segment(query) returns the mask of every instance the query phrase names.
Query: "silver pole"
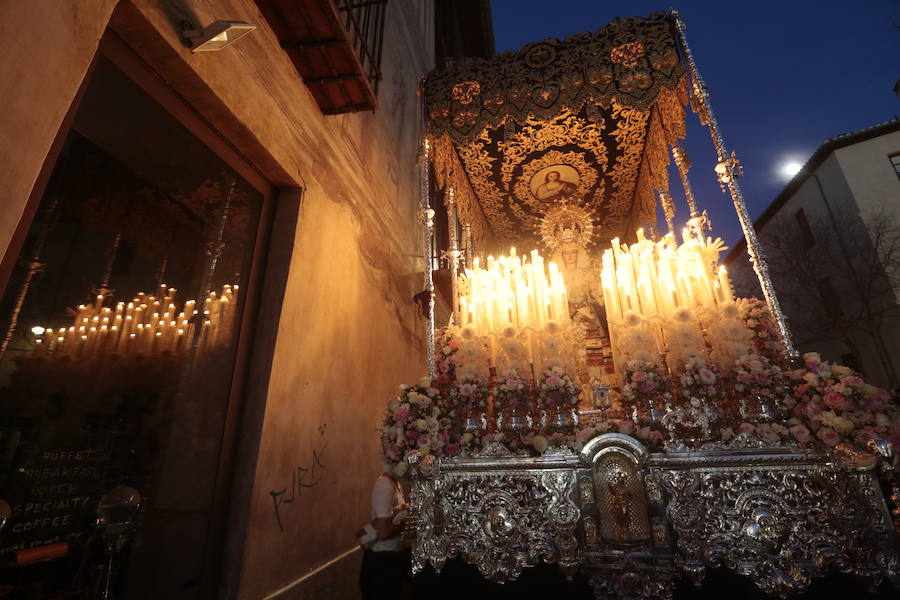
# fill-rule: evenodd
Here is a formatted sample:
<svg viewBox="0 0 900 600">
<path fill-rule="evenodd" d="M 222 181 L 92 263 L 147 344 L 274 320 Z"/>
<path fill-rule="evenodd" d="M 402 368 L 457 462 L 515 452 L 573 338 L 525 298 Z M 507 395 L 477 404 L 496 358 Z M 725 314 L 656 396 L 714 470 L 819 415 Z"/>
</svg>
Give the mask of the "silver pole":
<svg viewBox="0 0 900 600">
<path fill-rule="evenodd" d="M 425 128 L 426 111 L 424 90 L 425 80 L 421 77 L 419 86 L 420 102 L 420 122 L 422 134 L 421 163 L 421 202 L 420 215 L 424 228 L 423 234 L 425 263 L 424 267 L 425 289 L 428 303 L 426 333 L 428 374 L 433 379 L 436 375 L 435 364 L 434 297 L 433 274 L 433 250 L 432 246 L 434 210 L 430 206 L 430 184 L 429 180 L 430 162 L 430 143 Z"/>
<path fill-rule="evenodd" d="M 448 200 L 446 204 L 448 218 L 449 240 L 449 251 L 447 252 L 451 281 L 452 309 L 455 320 L 458 324 L 460 320 L 458 292 L 458 284 L 457 280 L 460 255 L 458 235 L 457 231 L 458 223 L 457 207 L 455 197 L 455 191 L 453 186 L 448 186 Z"/>
<path fill-rule="evenodd" d="M 679 42 L 686 60 L 691 81 L 691 92 L 696 103 L 701 122 L 708 126 L 717 153 L 718 163 L 715 169 L 721 185 L 729 190 L 747 245 L 748 255 L 758 279 L 765 299 L 775 319 L 782 342 L 789 357 L 794 358 L 800 355 L 793 345 L 790 332 L 772 283 L 764 253 L 751 220 L 737 179 L 741 175 L 742 169 L 734 153 L 727 152 L 722 134 L 712 109 L 706 84 L 700 77 L 697 67 L 685 36 L 685 26 L 679 17 L 677 11 L 672 11 Z"/>
</svg>

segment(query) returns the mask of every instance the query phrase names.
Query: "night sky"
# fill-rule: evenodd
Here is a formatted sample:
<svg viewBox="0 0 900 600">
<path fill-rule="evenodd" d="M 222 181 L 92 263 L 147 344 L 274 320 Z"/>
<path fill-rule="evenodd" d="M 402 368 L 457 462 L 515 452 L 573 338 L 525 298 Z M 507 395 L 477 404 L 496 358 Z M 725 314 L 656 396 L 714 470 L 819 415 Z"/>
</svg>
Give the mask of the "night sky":
<svg viewBox="0 0 900 600">
<path fill-rule="evenodd" d="M 900 76 L 900 0 L 817 1 L 797 0 L 748 2 L 693 1 L 675 6 L 687 26 L 687 38 L 700 72 L 709 87 L 713 107 L 729 149 L 735 150 L 745 169 L 741 184 L 752 218 L 758 216 L 783 188 L 787 180 L 779 168 L 788 161 L 804 162 L 828 138 L 889 120 L 900 114 L 900 103 L 892 88 Z M 502 52 L 550 37 L 560 38 L 586 30 L 594 31 L 617 16 L 646 16 L 670 5 L 644 1 L 560 0 L 492 0 L 496 50 Z M 708 133 L 689 112 L 686 146 L 694 165 L 690 176 L 699 205 L 710 212 L 714 234 L 723 237 L 731 247 L 741 232 L 729 198 L 721 193 L 712 170 L 716 159 Z M 669 182 L 676 199 L 681 198 L 677 176 Z M 679 218 L 686 216 L 683 200 L 678 206 Z"/>
</svg>

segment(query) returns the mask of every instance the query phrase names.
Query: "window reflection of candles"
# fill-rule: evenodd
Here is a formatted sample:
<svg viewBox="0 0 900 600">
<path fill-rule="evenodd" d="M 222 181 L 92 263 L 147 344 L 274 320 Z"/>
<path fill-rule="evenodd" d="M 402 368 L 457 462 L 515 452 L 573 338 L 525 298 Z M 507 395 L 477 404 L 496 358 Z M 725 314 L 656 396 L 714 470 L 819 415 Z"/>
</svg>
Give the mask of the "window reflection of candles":
<svg viewBox="0 0 900 600">
<path fill-rule="evenodd" d="M 35 326 L 32 330 L 41 351 L 53 356 L 68 356 L 90 359 L 113 353 L 149 355 L 167 353 L 179 353 L 186 350 L 191 342 L 194 326 L 201 327 L 198 345 L 200 350 L 226 344 L 230 341 L 239 286 L 226 284 L 219 294 L 211 291 L 202 304 L 203 319 L 192 319 L 202 313 L 193 299 L 183 302 L 181 311 L 176 311 L 176 289 L 162 285 L 158 292 L 162 299 L 152 295 L 138 294 L 129 303 L 119 302 L 113 307 L 98 305 L 79 305 L 71 325 L 57 329 Z"/>
</svg>

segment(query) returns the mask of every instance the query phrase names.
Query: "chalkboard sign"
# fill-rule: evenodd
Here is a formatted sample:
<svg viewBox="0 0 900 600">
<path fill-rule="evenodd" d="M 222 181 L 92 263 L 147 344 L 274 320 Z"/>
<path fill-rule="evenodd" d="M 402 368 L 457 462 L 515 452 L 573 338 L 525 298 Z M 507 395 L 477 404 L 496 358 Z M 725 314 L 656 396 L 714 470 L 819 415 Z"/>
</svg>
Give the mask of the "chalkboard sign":
<svg viewBox="0 0 900 600">
<path fill-rule="evenodd" d="M 90 531 L 105 472 L 110 460 L 108 453 L 94 448 L 70 448 L 38 449 L 32 447 L 21 452 L 17 463 L 9 473 L 3 496 L 13 509 L 13 515 L 0 534 L 0 560 L 7 562 L 14 552 L 60 542 L 74 542 Z"/>
</svg>

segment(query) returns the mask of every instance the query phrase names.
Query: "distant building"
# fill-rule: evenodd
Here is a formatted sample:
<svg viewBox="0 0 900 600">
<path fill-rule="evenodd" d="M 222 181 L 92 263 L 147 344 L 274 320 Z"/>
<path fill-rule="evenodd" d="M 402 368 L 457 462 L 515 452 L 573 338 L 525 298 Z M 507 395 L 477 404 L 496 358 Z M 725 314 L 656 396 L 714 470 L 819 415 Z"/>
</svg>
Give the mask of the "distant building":
<svg viewBox="0 0 900 600">
<path fill-rule="evenodd" d="M 900 383 L 900 319 L 898 275 L 900 268 L 900 151 L 900 118 L 827 140 L 814 154 L 754 223 L 772 271 L 773 280 L 798 348 L 802 351 L 820 351 L 825 358 L 842 362 L 862 372 L 876 384 L 893 387 Z M 725 259 L 739 295 L 760 295 L 757 279 L 748 260 L 745 243 L 742 239 Z"/>
</svg>

